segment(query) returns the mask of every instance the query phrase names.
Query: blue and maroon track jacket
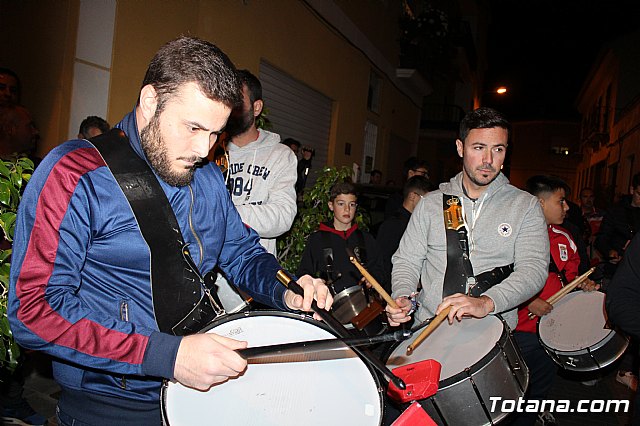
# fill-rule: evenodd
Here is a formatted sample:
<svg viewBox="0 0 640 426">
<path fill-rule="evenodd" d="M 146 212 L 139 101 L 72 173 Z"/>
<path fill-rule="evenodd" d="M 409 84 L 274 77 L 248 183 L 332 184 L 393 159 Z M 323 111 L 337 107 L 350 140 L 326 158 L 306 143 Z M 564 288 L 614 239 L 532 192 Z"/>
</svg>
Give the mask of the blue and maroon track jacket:
<svg viewBox="0 0 640 426">
<path fill-rule="evenodd" d="M 54 376 L 64 390 L 152 403 L 158 406 L 161 378 L 172 378 L 175 358 L 181 338 L 159 332 L 153 312 L 150 253 L 127 200 L 98 151 L 87 140 L 71 140 L 55 148 L 38 167 L 26 189 L 19 209 L 13 248 L 8 314 L 15 339 L 24 347 L 45 352 L 55 357 Z M 276 282 L 277 260 L 263 249 L 255 232 L 243 224 L 229 197 L 221 173 L 215 165 L 209 164 L 196 170 L 191 185 L 183 187 L 173 187 L 158 179 L 173 209 L 192 256 L 204 273 L 218 265 L 230 278 L 259 302 L 286 309 L 283 302 L 284 287 Z M 144 159 L 133 111 L 116 126 L 127 134 L 136 153 Z"/>
</svg>

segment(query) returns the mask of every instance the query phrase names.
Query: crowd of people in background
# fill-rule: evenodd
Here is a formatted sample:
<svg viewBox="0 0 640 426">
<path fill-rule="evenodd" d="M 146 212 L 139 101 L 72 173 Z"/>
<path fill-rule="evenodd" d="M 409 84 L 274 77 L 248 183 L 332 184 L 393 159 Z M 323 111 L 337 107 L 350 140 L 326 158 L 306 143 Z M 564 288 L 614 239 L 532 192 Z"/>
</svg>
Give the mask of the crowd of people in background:
<svg viewBox="0 0 640 426">
<path fill-rule="evenodd" d="M 514 333 L 532 374 L 530 397 L 542 399 L 549 393 L 557 368 L 539 344 L 529 313 L 542 316 L 554 309 L 545 299 L 575 277 L 595 265 L 596 273 L 580 287 L 590 291 L 600 288 L 606 292 L 621 267 L 628 277 L 638 268 L 629 264 L 626 251 L 637 249 L 640 226 L 640 173 L 633 175 L 629 192 L 612 205 L 598 205 L 594 187 L 572 188 L 555 176 L 532 176 L 523 191 L 512 186 L 501 171 L 509 139 L 509 124 L 498 112 L 483 108 L 466 116 L 456 146 L 463 165 L 459 174 L 438 185 L 429 178 L 429 161 L 412 156 L 403 163 L 401 188 L 394 188 L 385 200 L 384 219 L 367 230 L 355 223 L 356 210 L 361 207 L 358 186 L 350 182 L 335 182 L 328 197 L 332 216 L 308 237 L 297 274 L 323 278 L 334 295 L 353 286 L 370 285 L 350 259 L 350 252 L 367 268 L 398 303 L 399 308 L 386 308 L 390 327 L 409 321 L 412 313 L 421 322 L 451 306 L 450 320 L 467 315 L 481 317 L 501 311 Z M 238 76 L 240 84 L 239 103 L 230 98 L 221 108 L 230 110 L 214 123 L 220 128 L 206 129 L 221 134 L 220 155 L 224 157 L 224 183 L 240 219 L 232 218 L 235 233 L 254 251 L 257 239 L 267 252 L 276 256 L 276 239 L 290 229 L 311 174 L 323 166 L 313 163 L 315 148 L 290 137 L 281 140 L 280 134 L 258 127 L 256 120 L 265 109 L 260 80 L 248 70 L 231 70 L 226 71 Z M 474 267 L 485 270 L 508 269 L 501 282 L 493 284 L 474 297 L 466 293 L 466 284 L 450 278 L 441 231 L 433 225 L 442 222 L 442 194 L 449 194 L 474 215 L 469 226 L 469 241 L 477 239 L 488 246 L 466 248 L 484 253 L 474 259 Z M 41 160 L 35 156 L 39 133 L 32 114 L 21 103 L 21 83 L 17 74 L 7 68 L 0 68 L 0 158 L 7 160 L 26 155 L 38 165 Z M 2 387 L 2 415 L 32 424 L 46 424 L 46 419 L 34 411 L 23 397 L 23 372 L 19 370 Z M 620 326 L 628 327 L 634 340 L 620 364 L 616 380 L 636 392 L 638 379 L 637 320 L 621 314 Z M 112 126 L 102 118 L 91 114 L 80 124 L 77 139 L 89 140 L 109 132 Z M 230 283 L 239 272 L 229 267 L 231 259 L 216 269 L 218 286 L 230 286 L 244 300 L 248 296 Z M 149 132 L 159 132 L 153 110 L 139 131 L 143 145 Z M 501 229 L 502 235 L 488 234 L 488 228 L 474 227 L 479 218 L 497 229 L 509 222 L 510 229 Z M 383 171 L 371 169 L 368 185 L 383 186 Z M 300 307 L 303 301 L 275 300 L 273 294 L 262 301 L 273 304 Z M 119 128 L 132 133 L 138 110 Z M 536 414 L 515 419 L 515 424 L 534 424 Z M 519 206 L 508 213 L 503 207 L 506 203 Z M 242 231 L 239 219 L 254 231 Z M 575 193 L 578 204 L 570 202 L 570 195 Z M 518 237 L 506 238 L 519 231 Z M 460 263 L 460 271 L 468 266 Z"/>
</svg>

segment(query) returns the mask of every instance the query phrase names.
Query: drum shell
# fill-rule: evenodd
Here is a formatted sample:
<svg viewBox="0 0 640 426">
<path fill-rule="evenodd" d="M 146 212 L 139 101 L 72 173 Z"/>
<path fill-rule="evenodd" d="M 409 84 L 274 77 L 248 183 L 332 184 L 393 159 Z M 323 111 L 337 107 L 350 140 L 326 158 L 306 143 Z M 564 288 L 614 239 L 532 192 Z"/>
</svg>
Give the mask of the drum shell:
<svg viewBox="0 0 640 426">
<path fill-rule="evenodd" d="M 597 292 L 579 292 L 570 293 L 557 303 L 551 313 L 539 319 L 537 325 L 537 332 L 541 345 L 553 360 L 562 368 L 569 371 L 586 372 L 596 371 L 613 363 L 622 355 L 628 346 L 629 340 L 624 334 L 612 329 L 598 341 L 590 345 L 583 345 L 580 349 L 570 350 L 565 350 L 554 347 L 552 342 L 546 342 L 541 332 L 541 327 L 551 328 L 550 324 L 558 325 L 559 321 L 552 321 L 571 302 L 577 304 L 582 300 L 586 301 L 580 309 L 591 316 L 600 315 L 603 325 L 606 321 L 604 314 L 604 294 Z M 585 322 L 578 319 L 574 321 L 578 327 L 584 328 Z M 598 305 L 590 304 L 592 297 L 602 302 Z M 598 331 L 603 330 L 599 325 Z M 572 334 L 567 330 L 568 336 Z M 566 317 L 572 318 L 571 314 Z"/>
<path fill-rule="evenodd" d="M 513 338 L 510 333 L 507 325 L 502 321 L 503 329 L 500 338 L 486 355 L 459 373 L 444 379 L 439 382 L 438 392 L 433 396 L 420 400 L 421 405 L 429 415 L 438 425 L 455 426 L 470 426 L 487 425 L 501 421 L 510 413 L 497 412 L 490 412 L 492 401 L 488 398 L 498 396 L 507 399 L 517 400 L 524 395 L 529 383 L 529 371 Z M 423 344 L 430 343 L 426 340 Z"/>
<path fill-rule="evenodd" d="M 344 348 L 337 351 L 349 351 L 346 358 L 336 355 L 338 362 L 348 362 L 338 369 L 341 373 L 327 379 L 339 395 L 342 388 L 366 390 L 366 397 L 361 397 L 367 407 L 373 406 L 375 398 L 375 409 L 366 408 L 362 414 L 350 412 L 348 407 L 341 407 L 337 404 L 348 403 L 339 399 L 328 405 L 326 399 L 339 397 L 314 390 L 314 383 L 303 382 L 306 373 L 291 376 L 288 361 L 281 364 L 267 360 L 250 361 L 249 369 L 258 367 L 285 369 L 277 377 L 269 376 L 269 370 L 265 377 L 258 377 L 261 383 L 257 386 L 250 384 L 238 395 L 237 389 L 231 394 L 239 397 L 231 401 L 225 396 L 227 404 L 211 401 L 203 404 L 202 410 L 213 410 L 201 413 L 196 422 L 183 405 L 188 402 L 180 392 L 188 391 L 191 399 L 199 399 L 219 386 L 237 385 L 250 373 L 248 369 L 241 377 L 213 387 L 208 393 L 186 388 L 181 385 L 164 381 L 161 394 L 163 423 L 172 426 L 202 424 L 203 420 L 210 420 L 210 424 L 293 425 L 325 425 L 329 416 L 337 424 L 337 418 L 360 418 L 354 423 L 379 426 L 382 420 L 383 406 L 379 380 L 368 365 L 349 349 Z M 275 311 L 251 311 L 225 316 L 209 325 L 203 332 L 211 331 L 241 339 L 252 335 L 251 324 L 245 325 L 244 320 L 259 320 L 263 317 L 288 320 L 278 326 L 282 321 L 277 321 L 262 333 L 272 343 L 259 343 L 255 345 L 283 343 L 290 341 L 322 339 L 336 337 L 324 324 L 305 315 Z M 324 378 L 332 373 L 330 367 L 334 361 L 333 356 L 325 357 L 311 354 L 309 363 L 299 359 L 293 360 L 294 370 L 300 372 L 295 364 L 308 371 L 321 370 L 317 374 Z M 300 332 L 303 339 L 290 340 L 286 329 L 299 322 L 304 324 Z M 297 403 L 305 400 L 304 394 L 313 400 L 313 405 L 300 407 Z M 322 331 L 308 334 L 309 325 Z M 226 395 L 228 389 L 220 388 L 217 395 Z M 265 407 L 264 400 L 276 402 Z M 352 392 L 356 397 L 347 399 L 357 399 L 359 392 Z M 175 400 L 176 395 L 181 396 L 182 402 Z M 360 405 L 352 409 L 362 410 Z M 357 386 L 352 383 L 360 381 Z"/>
<path fill-rule="evenodd" d="M 353 330 L 352 320 L 369 306 L 369 299 L 363 286 L 358 285 L 344 289 L 335 296 L 332 306 L 332 312 L 335 318 L 348 328 Z M 360 332 L 361 334 L 371 336 L 377 335 L 381 333 L 385 330 L 385 326 L 382 315 L 379 315 L 369 322 Z"/>
<path fill-rule="evenodd" d="M 362 286 L 358 285 L 356 286 L 348 287 L 335 295 L 332 307 L 333 315 L 343 324 L 348 324 L 350 321 L 367 307 L 368 303 L 367 297 Z"/>
<path fill-rule="evenodd" d="M 610 334 L 596 345 L 579 351 L 561 351 L 547 346 L 540 340 L 541 344 L 550 357 L 562 368 L 570 371 L 585 372 L 595 371 L 606 367 L 616 361 L 625 351 L 629 343 L 629 339 L 622 334 L 612 330 Z"/>
</svg>

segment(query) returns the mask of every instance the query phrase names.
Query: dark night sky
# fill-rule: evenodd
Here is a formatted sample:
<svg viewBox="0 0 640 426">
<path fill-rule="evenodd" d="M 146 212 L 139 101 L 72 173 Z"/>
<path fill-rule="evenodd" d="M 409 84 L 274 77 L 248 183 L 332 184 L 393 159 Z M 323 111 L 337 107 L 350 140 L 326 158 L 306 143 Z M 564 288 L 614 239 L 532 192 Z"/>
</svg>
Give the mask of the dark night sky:
<svg viewBox="0 0 640 426">
<path fill-rule="evenodd" d="M 491 21 L 488 37 L 488 53 L 489 67 L 486 78 L 486 91 L 503 84 L 509 88 L 509 95 L 502 97 L 486 94 L 482 104 L 494 107 L 506 113 L 511 120 L 545 119 L 578 120 L 579 116 L 575 107 L 575 101 L 586 76 L 604 43 L 640 27 L 640 0 L 527 0 L 491 0 Z"/>
</svg>

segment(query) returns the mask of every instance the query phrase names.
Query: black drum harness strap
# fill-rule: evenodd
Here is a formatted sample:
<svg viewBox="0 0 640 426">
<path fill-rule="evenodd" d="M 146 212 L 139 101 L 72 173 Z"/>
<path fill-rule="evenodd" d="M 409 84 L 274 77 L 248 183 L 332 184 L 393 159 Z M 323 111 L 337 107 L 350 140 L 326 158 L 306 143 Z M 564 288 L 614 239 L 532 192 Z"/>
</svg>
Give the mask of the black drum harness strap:
<svg viewBox="0 0 640 426">
<path fill-rule="evenodd" d="M 224 310 L 214 291 L 210 290 L 190 255 L 174 213 L 165 194 L 150 167 L 132 148 L 126 135 L 120 129 L 114 129 L 109 132 L 91 139 L 91 143 L 97 148 L 120 186 L 130 205 L 144 239 L 150 248 L 151 256 L 151 282 L 154 313 L 160 331 L 176 335 L 187 335 L 197 332 L 218 316 L 225 314 Z"/>
<path fill-rule="evenodd" d="M 513 270 L 513 264 L 498 267 L 478 275 L 474 276 L 473 268 L 469 258 L 469 246 L 464 218 L 462 211 L 462 201 L 458 196 L 443 194 L 443 210 L 447 247 L 447 264 L 445 272 L 442 298 L 457 293 L 467 294 L 471 296 L 478 297 L 494 285 L 499 283 L 508 277 Z"/>
</svg>

